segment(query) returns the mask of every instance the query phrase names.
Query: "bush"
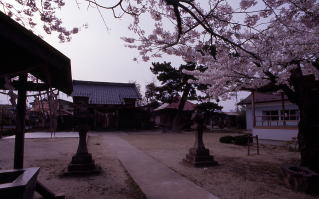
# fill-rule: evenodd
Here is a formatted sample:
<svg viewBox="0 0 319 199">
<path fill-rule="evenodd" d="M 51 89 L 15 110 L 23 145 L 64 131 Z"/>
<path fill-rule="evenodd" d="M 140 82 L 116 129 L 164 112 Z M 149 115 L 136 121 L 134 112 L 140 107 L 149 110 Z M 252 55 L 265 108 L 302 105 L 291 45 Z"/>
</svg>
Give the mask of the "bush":
<svg viewBox="0 0 319 199">
<path fill-rule="evenodd" d="M 248 135 L 241 135 L 239 136 L 224 136 L 219 139 L 220 142 L 223 143 L 230 144 L 234 144 L 243 146 L 247 146 L 248 144 L 252 142 L 252 138 Z"/>
<path fill-rule="evenodd" d="M 222 143 L 230 144 L 233 143 L 234 139 L 234 137 L 232 136 L 224 136 L 222 137 L 218 140 Z"/>
<path fill-rule="evenodd" d="M 246 146 L 250 143 L 252 142 L 252 138 L 248 135 L 243 135 L 239 136 L 234 136 L 233 139 L 233 143 L 237 145 Z"/>
</svg>

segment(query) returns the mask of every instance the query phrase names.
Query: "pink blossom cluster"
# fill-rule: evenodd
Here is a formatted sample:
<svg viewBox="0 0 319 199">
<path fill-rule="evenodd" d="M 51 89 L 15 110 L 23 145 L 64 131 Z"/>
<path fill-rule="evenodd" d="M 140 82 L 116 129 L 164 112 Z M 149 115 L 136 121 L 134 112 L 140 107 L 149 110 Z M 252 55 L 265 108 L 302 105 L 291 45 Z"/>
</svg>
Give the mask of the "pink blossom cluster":
<svg viewBox="0 0 319 199">
<path fill-rule="evenodd" d="M 294 86 L 290 82 L 293 73 L 299 70 L 300 76 L 313 75 L 319 80 L 319 2 L 315 0 L 240 0 L 238 5 L 230 0 L 117 0 L 114 5 L 103 5 L 110 2 L 82 0 L 92 6 L 96 6 L 105 9 L 102 11 L 111 11 L 115 18 L 121 17 L 125 14 L 132 16 L 133 20 L 128 29 L 136 35 L 132 37 L 121 37 L 127 47 L 136 49 L 139 53 L 133 60 L 150 61 L 154 58 L 160 57 L 164 54 L 181 57 L 185 61 L 207 66 L 208 70 L 203 73 L 197 72 L 192 73 L 197 76 L 200 82 L 211 84 L 209 91 L 213 97 L 227 97 L 231 92 L 246 88 L 257 88 L 270 83 L 278 85 L 285 85 L 294 91 Z M 0 0 L 5 13 L 21 23 L 25 23 L 20 15 L 29 18 L 28 22 L 31 27 L 37 25 L 31 20 L 36 13 L 44 23 L 43 28 L 47 34 L 57 32 L 61 41 L 68 41 L 71 35 L 78 33 L 79 27 L 68 30 L 62 26 L 62 22 L 55 14 L 55 9 L 64 7 L 64 0 L 44 0 L 40 1 L 32 0 L 14 0 L 21 6 L 19 10 L 7 0 Z"/>
<path fill-rule="evenodd" d="M 61 9 L 65 4 L 64 0 L 14 0 L 0 0 L 0 10 L 21 24 L 32 31 L 39 24 L 34 21 L 40 21 L 44 24 L 42 26 L 45 33 L 48 34 L 57 33 L 58 37 L 61 42 L 70 41 L 71 39 L 71 35 L 79 33 L 80 28 L 76 27 L 72 28 L 68 30 L 67 28 L 63 26 L 62 20 L 56 16 L 55 9 Z"/>
<path fill-rule="evenodd" d="M 298 67 L 303 75 L 313 75 L 319 80 L 319 69 L 314 66 L 314 62 L 319 61 L 319 1 L 311 0 L 240 0 L 240 8 L 234 8 L 229 1 L 209 0 L 205 2 L 193 0 L 192 1 L 180 0 L 173 1 L 175 5 L 168 0 L 154 1 L 149 0 L 141 4 L 136 1 L 135 8 L 143 7 L 145 13 L 149 13 L 153 20 L 153 30 L 145 31 L 142 23 L 134 23 L 128 28 L 137 34 L 135 38 L 123 38 L 129 48 L 137 48 L 140 56 L 134 59 L 148 61 L 155 57 L 160 57 L 164 54 L 173 55 L 181 57 L 186 61 L 204 65 L 209 69 L 203 73 L 199 72 L 193 72 L 198 78 L 200 82 L 210 84 L 209 92 L 215 97 L 228 97 L 232 92 L 245 88 L 258 88 L 270 83 L 278 85 L 285 85 L 294 90 L 290 82 L 292 72 Z M 214 46 L 215 53 L 206 49 Z M 179 17 L 176 13 L 176 6 L 179 12 Z M 171 21 L 174 26 L 169 26 Z"/>
</svg>

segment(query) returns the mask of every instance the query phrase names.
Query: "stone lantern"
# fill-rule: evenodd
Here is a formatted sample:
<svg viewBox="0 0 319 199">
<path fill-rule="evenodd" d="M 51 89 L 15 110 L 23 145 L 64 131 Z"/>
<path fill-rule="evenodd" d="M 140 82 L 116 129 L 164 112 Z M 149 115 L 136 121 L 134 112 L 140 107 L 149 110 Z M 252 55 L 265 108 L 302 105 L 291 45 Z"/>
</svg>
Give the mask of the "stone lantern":
<svg viewBox="0 0 319 199">
<path fill-rule="evenodd" d="M 88 108 L 88 98 L 86 97 L 82 97 L 74 101 L 75 108 L 74 117 L 76 122 L 75 123 L 76 128 L 79 132 L 79 141 L 78 148 L 76 153 L 72 158 L 72 160 L 68 166 L 67 170 L 66 175 L 78 175 L 93 174 L 97 174 L 101 171 L 100 167 L 96 165 L 93 159 L 91 154 L 88 152 L 87 143 L 87 133 L 89 129 L 90 125 L 88 121 L 90 121 L 90 117 L 91 115 Z"/>
<path fill-rule="evenodd" d="M 193 147 L 189 149 L 189 152 L 184 160 L 186 163 L 190 164 L 195 167 L 206 167 L 218 165 L 218 163 L 214 160 L 214 156 L 210 155 L 209 149 L 205 148 L 203 141 L 203 133 L 204 129 L 205 115 L 204 113 L 197 110 L 198 111 L 195 111 L 192 117 L 193 122 L 197 125 L 197 127 L 195 135 L 195 142 Z"/>
</svg>

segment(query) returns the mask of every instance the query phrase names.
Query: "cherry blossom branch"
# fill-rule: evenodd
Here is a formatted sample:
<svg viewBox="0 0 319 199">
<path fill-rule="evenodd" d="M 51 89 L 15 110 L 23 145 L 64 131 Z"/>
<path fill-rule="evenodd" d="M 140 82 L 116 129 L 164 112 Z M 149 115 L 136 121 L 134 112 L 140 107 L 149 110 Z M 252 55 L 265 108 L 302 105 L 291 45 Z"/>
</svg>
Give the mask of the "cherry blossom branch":
<svg viewBox="0 0 319 199">
<path fill-rule="evenodd" d="M 253 57 L 258 60 L 260 59 L 256 54 L 245 49 L 241 46 L 240 45 L 235 43 L 224 37 L 216 33 L 209 27 L 205 24 L 192 12 L 185 6 L 181 4 L 177 4 L 180 5 L 178 6 L 182 8 L 192 16 L 205 30 L 215 37 L 219 38 L 233 46 L 238 48 L 245 52 Z"/>
</svg>

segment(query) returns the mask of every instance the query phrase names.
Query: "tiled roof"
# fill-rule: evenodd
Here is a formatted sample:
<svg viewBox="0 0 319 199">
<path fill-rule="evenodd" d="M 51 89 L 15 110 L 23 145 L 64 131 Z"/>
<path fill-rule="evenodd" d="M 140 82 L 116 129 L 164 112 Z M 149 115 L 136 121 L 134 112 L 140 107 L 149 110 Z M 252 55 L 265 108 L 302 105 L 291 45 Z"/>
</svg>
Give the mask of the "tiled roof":
<svg viewBox="0 0 319 199">
<path fill-rule="evenodd" d="M 265 93 L 255 92 L 255 103 L 261 103 L 272 102 L 281 101 L 281 94 L 277 93 Z M 251 104 L 252 98 L 252 94 L 249 95 L 249 96 L 238 103 L 239 105 L 250 104 Z M 284 95 L 284 99 L 286 100 L 288 99 L 286 95 Z"/>
<path fill-rule="evenodd" d="M 119 83 L 103 82 L 81 81 L 77 80 L 73 80 L 73 91 L 72 96 L 75 97 L 80 96 L 89 97 L 89 104 L 107 104 L 109 105 L 124 104 L 124 99 L 139 99 L 140 95 L 134 83 Z"/>
<path fill-rule="evenodd" d="M 155 111 L 157 111 L 167 109 L 178 109 L 179 103 L 180 102 L 174 102 L 172 103 L 166 103 L 162 104 L 162 105 L 154 110 Z M 195 109 L 196 107 L 196 105 L 188 101 L 186 101 L 183 109 L 185 111 L 191 111 Z"/>
</svg>

